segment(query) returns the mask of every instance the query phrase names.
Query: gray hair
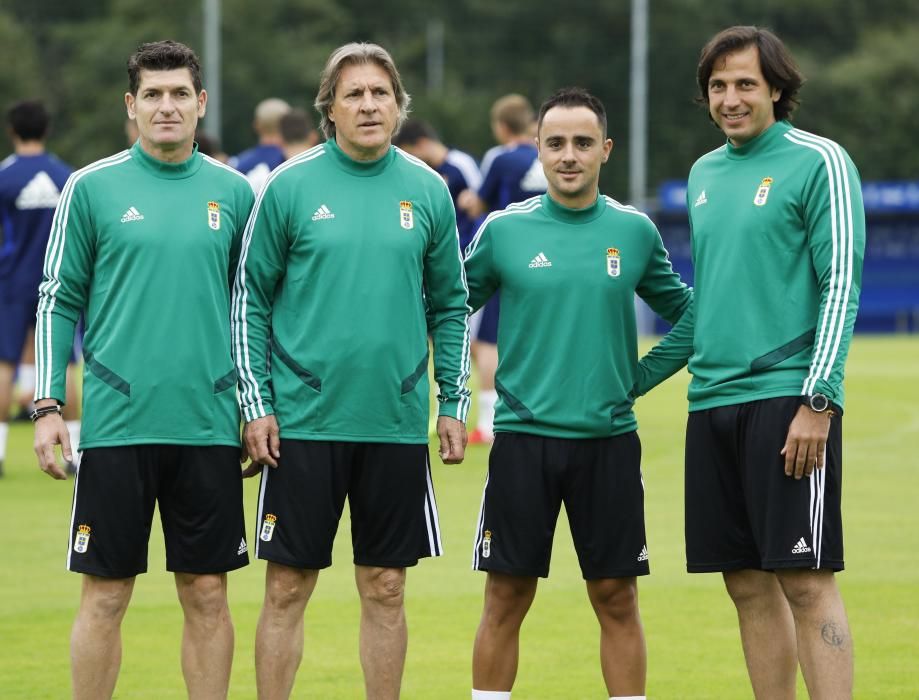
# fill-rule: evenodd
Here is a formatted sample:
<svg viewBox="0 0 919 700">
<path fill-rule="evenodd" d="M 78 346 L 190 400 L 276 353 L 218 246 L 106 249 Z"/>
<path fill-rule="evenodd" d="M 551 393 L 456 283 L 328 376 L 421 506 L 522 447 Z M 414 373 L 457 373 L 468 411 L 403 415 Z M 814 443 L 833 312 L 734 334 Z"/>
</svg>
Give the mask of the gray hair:
<svg viewBox="0 0 919 700">
<path fill-rule="evenodd" d="M 408 115 L 411 98 L 404 88 L 399 73 L 391 56 L 383 47 L 372 43 L 354 42 L 343 45 L 332 52 L 321 74 L 319 87 L 314 105 L 320 116 L 319 128 L 327 139 L 334 139 L 336 132 L 334 123 L 327 116 L 335 98 L 335 90 L 342 71 L 346 66 L 373 63 L 385 70 L 390 79 L 399 111 L 395 132 L 398 132 Z"/>
</svg>

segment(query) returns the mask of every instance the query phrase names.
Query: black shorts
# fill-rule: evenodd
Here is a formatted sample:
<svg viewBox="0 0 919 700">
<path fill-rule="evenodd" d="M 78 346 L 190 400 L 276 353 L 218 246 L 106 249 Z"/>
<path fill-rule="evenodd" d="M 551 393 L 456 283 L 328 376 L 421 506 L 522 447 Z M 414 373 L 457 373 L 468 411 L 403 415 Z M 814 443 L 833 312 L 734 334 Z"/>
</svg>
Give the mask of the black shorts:
<svg viewBox="0 0 919 700">
<path fill-rule="evenodd" d="M 322 569 L 331 565 L 333 543 L 347 496 L 350 510 L 354 564 L 392 568 L 414 566 L 420 558 L 442 555 L 441 536 L 426 444 L 370 443 L 281 439 L 279 467 L 263 467 L 257 521 L 256 557 L 300 569 Z"/>
<path fill-rule="evenodd" d="M 686 438 L 686 471 L 685 502 L 687 568 L 689 572 L 719 572 L 746 569 L 770 570 L 792 568 L 840 570 L 844 569 L 841 512 L 841 416 L 832 417 L 826 453 L 826 466 L 799 480 L 785 475 L 782 451 L 791 421 L 801 405 L 799 397 L 781 397 L 693 412 L 689 414 Z"/>
<path fill-rule="evenodd" d="M 220 573 L 240 568 L 248 563 L 239 457 L 239 448 L 227 446 L 133 445 L 129 446 L 91 448 L 84 451 L 75 483 L 67 568 L 72 571 L 104 577 L 127 578 L 146 572 L 148 544 L 155 505 L 158 501 L 166 549 L 166 567 L 168 571 L 197 574 Z"/>
<path fill-rule="evenodd" d="M 518 433 L 498 433 L 490 453 L 488 473 L 477 525 L 473 558 L 473 569 L 522 576 L 548 577 L 553 537 L 560 508 L 564 502 L 583 577 L 587 580 L 647 575 L 649 571 L 643 508 L 644 489 L 640 467 L 641 444 L 635 431 L 614 437 L 593 439 L 562 439 Z"/>
</svg>

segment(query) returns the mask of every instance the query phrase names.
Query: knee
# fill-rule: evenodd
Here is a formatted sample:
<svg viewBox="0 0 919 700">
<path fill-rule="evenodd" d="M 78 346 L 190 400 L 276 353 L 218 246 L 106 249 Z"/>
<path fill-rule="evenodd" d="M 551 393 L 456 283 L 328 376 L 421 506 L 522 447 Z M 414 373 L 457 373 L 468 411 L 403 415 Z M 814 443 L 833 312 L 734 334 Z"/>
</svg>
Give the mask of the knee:
<svg viewBox="0 0 919 700">
<path fill-rule="evenodd" d="M 276 610 L 284 611 L 290 609 L 301 609 L 309 597 L 312 588 L 307 572 L 291 569 L 283 569 L 269 566 L 268 573 L 266 577 L 265 602 L 266 607 Z"/>
<path fill-rule="evenodd" d="M 217 619 L 227 610 L 226 585 L 225 575 L 221 574 L 193 575 L 187 574 L 177 574 L 177 585 L 181 604 L 186 615 L 196 618 Z"/>
<path fill-rule="evenodd" d="M 746 608 L 752 605 L 759 605 L 771 602 L 779 592 L 775 578 L 772 573 L 748 570 L 725 573 L 723 578 L 728 593 L 736 608 Z"/>
<path fill-rule="evenodd" d="M 631 622 L 638 617 L 638 601 L 637 582 L 633 579 L 606 579 L 601 581 L 592 581 L 589 585 L 591 602 L 598 616 L 614 622 L 621 623 Z"/>
<path fill-rule="evenodd" d="M 525 577 L 489 574 L 485 590 L 485 598 L 483 612 L 483 621 L 487 624 L 501 626 L 510 623 L 517 624 L 521 623 L 532 602 L 535 592 L 536 580 Z"/>
<path fill-rule="evenodd" d="M 96 622 L 118 624 L 123 617 L 129 603 L 133 586 L 133 579 L 105 579 L 86 576 L 84 580 L 84 585 L 81 603 L 81 612 L 87 614 Z"/>
<path fill-rule="evenodd" d="M 793 612 L 805 611 L 816 607 L 831 588 L 835 587 L 835 580 L 832 574 L 828 572 L 802 571 L 796 571 L 777 573 L 779 582 L 790 607 Z"/>
<path fill-rule="evenodd" d="M 405 569 L 378 568 L 369 572 L 360 586 L 360 595 L 364 602 L 380 607 L 401 609 L 404 601 L 405 579 Z"/>
</svg>

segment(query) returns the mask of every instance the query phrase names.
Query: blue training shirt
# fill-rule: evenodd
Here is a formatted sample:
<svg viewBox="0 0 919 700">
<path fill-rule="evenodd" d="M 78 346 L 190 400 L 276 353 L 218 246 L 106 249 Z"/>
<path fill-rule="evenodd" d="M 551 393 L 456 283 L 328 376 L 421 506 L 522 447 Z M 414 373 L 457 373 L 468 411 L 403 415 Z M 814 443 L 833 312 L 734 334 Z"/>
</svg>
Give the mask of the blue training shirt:
<svg viewBox="0 0 919 700">
<path fill-rule="evenodd" d="M 457 199 L 460 193 L 466 189 L 470 189 L 477 192 L 482 182 L 482 176 L 474 159 L 466 153 L 455 149 L 449 149 L 445 161 L 436 170 L 444 179 L 450 192 L 456 212 L 457 226 L 460 242 L 460 247 L 464 250 L 474 236 L 476 229 L 476 221 L 470 217 L 465 211 L 457 207 Z"/>
<path fill-rule="evenodd" d="M 481 168 L 484 180 L 478 192 L 480 198 L 486 202 L 490 211 L 500 210 L 512 203 L 519 202 L 547 191 L 548 184 L 538 157 L 536 145 L 527 143 L 518 143 L 504 146 L 497 146 L 489 150 L 483 159 Z"/>
<path fill-rule="evenodd" d="M 229 159 L 228 164 L 246 176 L 256 193 L 260 191 L 272 170 L 285 161 L 285 155 L 280 146 L 269 144 L 259 144 Z"/>
<path fill-rule="evenodd" d="M 45 153 L 31 156 L 11 155 L 0 163 L 0 297 L 9 300 L 37 300 L 39 284 L 42 278 L 44 259 L 54 212 L 67 179 L 73 170 L 53 155 Z"/>
</svg>

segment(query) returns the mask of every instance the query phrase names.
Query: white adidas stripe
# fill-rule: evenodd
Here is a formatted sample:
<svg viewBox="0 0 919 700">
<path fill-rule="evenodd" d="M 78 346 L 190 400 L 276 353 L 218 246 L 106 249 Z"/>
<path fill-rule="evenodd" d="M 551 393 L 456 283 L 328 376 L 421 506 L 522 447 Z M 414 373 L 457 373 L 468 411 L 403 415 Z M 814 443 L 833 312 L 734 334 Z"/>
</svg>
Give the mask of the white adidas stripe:
<svg viewBox="0 0 919 700">
<path fill-rule="evenodd" d="M 261 530 L 264 519 L 264 501 L 267 482 L 271 469 L 268 465 L 264 465 L 261 473 L 256 523 L 255 556 L 258 559 L 261 539 Z"/>
<path fill-rule="evenodd" d="M 842 150 L 835 142 L 797 129 L 793 129 L 784 136 L 787 140 L 818 152 L 823 159 L 827 173 L 831 226 L 832 254 L 828 297 L 823 312 L 823 317 L 816 341 L 810 372 L 802 388 L 802 394 L 812 394 L 819 379 L 828 379 L 833 370 L 840 343 L 845 335 L 846 319 L 852 282 L 854 225 L 852 211 L 851 187 L 848 170 Z"/>
<path fill-rule="evenodd" d="M 39 301 L 36 317 L 36 375 L 35 400 L 50 397 L 54 369 L 52 313 L 56 302 L 56 294 L 61 285 L 59 277 L 64 251 L 71 201 L 76 184 L 87 174 L 131 160 L 131 153 L 126 150 L 107 158 L 97 161 L 73 173 L 67 180 L 53 218 L 43 266 L 44 279 L 39 287 Z"/>
<path fill-rule="evenodd" d="M 281 173 L 291 168 L 323 155 L 324 151 L 323 145 L 319 145 L 282 164 L 272 172 L 256 199 L 245 228 L 239 261 L 234 282 L 231 324 L 236 365 L 240 383 L 239 401 L 245 421 L 249 422 L 259 417 L 264 417 L 266 413 L 257 381 L 251 368 L 250 352 L 248 340 L 248 326 L 247 311 L 248 293 L 245 267 L 250 247 L 255 222 L 264 197 L 270 186 Z"/>
<path fill-rule="evenodd" d="M 426 490 L 424 507 L 428 538 L 431 556 L 441 556 L 443 553 L 443 548 L 439 523 L 439 516 L 436 504 L 432 479 L 429 455 L 426 452 Z"/>
</svg>

